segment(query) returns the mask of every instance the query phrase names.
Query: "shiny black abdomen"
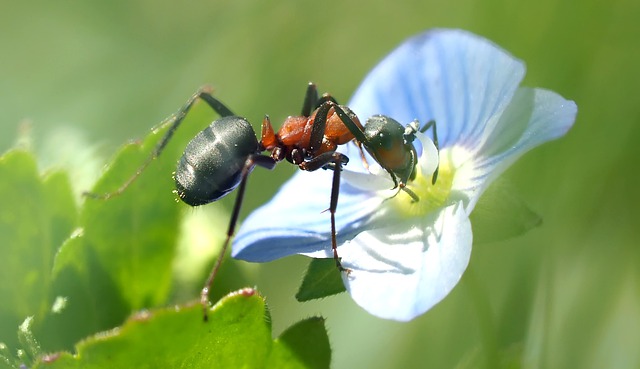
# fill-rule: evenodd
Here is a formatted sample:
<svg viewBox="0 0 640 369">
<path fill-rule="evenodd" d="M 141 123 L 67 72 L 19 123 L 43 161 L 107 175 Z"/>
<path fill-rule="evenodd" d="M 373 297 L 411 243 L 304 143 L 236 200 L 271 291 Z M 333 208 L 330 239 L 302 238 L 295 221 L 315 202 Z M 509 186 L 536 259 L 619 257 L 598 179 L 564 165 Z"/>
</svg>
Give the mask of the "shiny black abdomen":
<svg viewBox="0 0 640 369">
<path fill-rule="evenodd" d="M 192 139 L 185 149 L 183 155 L 180 159 L 175 174 L 175 179 L 177 192 L 181 200 L 192 206 L 202 205 L 218 200 L 237 187 L 241 179 L 241 172 L 247 160 L 251 155 L 259 153 L 259 145 L 252 127 L 245 118 L 234 116 L 228 116 L 216 120 Z"/>
</svg>

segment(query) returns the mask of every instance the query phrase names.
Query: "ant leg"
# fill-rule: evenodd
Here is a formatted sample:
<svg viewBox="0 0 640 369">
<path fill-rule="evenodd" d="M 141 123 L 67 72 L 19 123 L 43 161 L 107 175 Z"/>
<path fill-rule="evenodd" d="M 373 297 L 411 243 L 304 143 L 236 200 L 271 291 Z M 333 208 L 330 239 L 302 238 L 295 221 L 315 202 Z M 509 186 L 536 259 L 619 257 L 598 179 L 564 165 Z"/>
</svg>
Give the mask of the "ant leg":
<svg viewBox="0 0 640 369">
<path fill-rule="evenodd" d="M 215 263 L 208 277 L 204 286 L 201 291 L 200 300 L 203 307 L 203 317 L 206 322 L 208 319 L 209 294 L 214 280 L 221 265 L 232 236 L 233 236 L 239 215 L 243 200 L 248 177 L 252 170 L 257 165 L 270 170 L 274 168 L 276 164 L 275 160 L 268 156 L 255 154 L 248 157 L 242 170 L 241 175 L 241 181 L 239 185 L 236 199 L 231 216 L 225 240 Z"/>
<path fill-rule="evenodd" d="M 311 130 L 309 145 L 309 152 L 312 154 L 321 147 L 325 133 L 326 127 L 326 123 L 329 111 L 332 107 L 337 108 L 344 112 L 330 95 L 326 94 L 319 100 L 323 101 L 317 109 Z M 358 126 L 349 118 L 348 118 L 356 128 Z M 327 100 L 322 100 L 326 98 Z"/>
<path fill-rule="evenodd" d="M 329 110 L 333 105 L 332 103 L 323 103 L 317 110 L 312 126 L 310 137 L 309 146 L 309 150 L 312 155 L 315 151 L 321 147 L 325 132 L 326 127 L 326 123 Z"/>
<path fill-rule="evenodd" d="M 303 170 L 314 171 L 320 168 L 328 168 L 333 169 L 333 175 L 330 205 L 329 209 L 331 220 L 331 236 L 333 256 L 337 268 L 342 272 L 349 274 L 351 270 L 342 266 L 338 253 L 337 248 L 336 228 L 335 215 L 337 208 L 339 194 L 340 180 L 340 175 L 343 166 L 348 162 L 348 158 L 346 155 L 336 152 L 326 152 L 308 161 L 302 163 L 298 166 Z"/>
<path fill-rule="evenodd" d="M 163 122 L 161 125 L 170 124 L 170 127 L 156 146 L 151 154 L 128 180 L 123 183 L 118 189 L 112 192 L 101 194 L 97 194 L 89 192 L 84 192 L 83 195 L 92 198 L 106 200 L 110 198 L 121 194 L 135 181 L 151 162 L 159 156 L 169 142 L 173 135 L 184 119 L 197 99 L 199 98 L 203 100 L 216 112 L 222 116 L 233 116 L 234 114 L 221 102 L 212 96 L 210 87 L 204 86 L 191 96 L 187 102 L 175 113 Z"/>
<path fill-rule="evenodd" d="M 358 126 L 340 106 L 336 104 L 337 105 L 333 105 L 335 111 L 338 115 L 344 124 L 354 136 L 357 141 L 362 144 L 367 146 L 369 142 L 364 133 L 361 127 Z"/>
<path fill-rule="evenodd" d="M 309 82 L 305 96 L 302 109 L 301 115 L 305 117 L 309 117 L 318 100 L 318 95 L 317 88 L 315 84 L 311 82 Z"/>
<path fill-rule="evenodd" d="M 418 202 L 419 200 L 419 198 L 416 193 L 407 187 L 405 186 L 407 185 L 401 182 L 398 187 L 406 193 L 412 198 L 412 202 Z"/>
<path fill-rule="evenodd" d="M 369 164 L 365 155 L 365 154 L 362 143 L 359 141 L 355 141 L 356 145 L 357 145 L 360 152 L 360 156 L 363 166 L 366 170 L 370 172 L 369 168 Z"/>
<path fill-rule="evenodd" d="M 335 214 L 337 207 L 339 194 L 340 180 L 340 174 L 342 170 L 342 163 L 343 161 L 342 154 L 336 153 L 338 154 L 334 160 L 333 178 L 329 211 L 330 211 L 331 223 L 331 232 L 333 256 L 337 267 L 340 271 L 348 274 L 352 271 L 343 267 L 337 249 Z"/>
<path fill-rule="evenodd" d="M 309 82 L 305 96 L 301 113 L 301 115 L 305 117 L 309 117 L 314 109 L 318 109 L 322 104 L 328 101 L 338 104 L 337 101 L 329 94 L 325 92 L 319 99 L 316 85 L 312 82 Z"/>
<path fill-rule="evenodd" d="M 436 122 L 437 121 L 433 120 L 429 122 L 424 126 L 424 127 L 420 129 L 420 132 L 425 133 L 428 129 L 432 128 L 433 142 L 438 152 L 440 151 L 437 134 Z M 432 176 L 432 184 L 435 184 L 438 176 L 439 170 L 439 161 L 438 164 Z"/>
<path fill-rule="evenodd" d="M 325 93 L 319 98 L 318 98 L 315 105 L 316 109 L 320 107 L 323 104 L 327 102 L 330 102 L 335 104 L 338 105 L 338 103 L 335 98 L 333 98 L 329 93 Z"/>
<path fill-rule="evenodd" d="M 211 95 L 212 89 L 208 86 L 204 86 L 191 96 L 187 102 L 168 120 L 173 121 L 170 127 L 154 150 L 153 154 L 147 161 L 151 161 L 160 155 L 164 148 L 186 116 L 197 99 L 199 98 L 203 100 L 218 114 L 223 117 L 234 116 L 233 112 L 229 109 L 220 101 Z"/>
</svg>

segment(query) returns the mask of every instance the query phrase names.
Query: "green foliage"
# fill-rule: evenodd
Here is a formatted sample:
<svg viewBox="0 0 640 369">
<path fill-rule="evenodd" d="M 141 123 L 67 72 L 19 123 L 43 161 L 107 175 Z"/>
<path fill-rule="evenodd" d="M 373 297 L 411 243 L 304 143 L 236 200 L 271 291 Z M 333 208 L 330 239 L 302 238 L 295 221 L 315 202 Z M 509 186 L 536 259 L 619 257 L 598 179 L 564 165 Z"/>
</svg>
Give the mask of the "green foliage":
<svg viewBox="0 0 640 369">
<path fill-rule="evenodd" d="M 328 368 L 330 356 L 328 341 L 322 319 L 314 318 L 303 321 L 292 327 L 273 343 L 271 336 L 271 326 L 264 300 L 255 290 L 245 289 L 223 298 L 210 311 L 207 322 L 203 321 L 202 308 L 199 304 L 183 307 L 141 312 L 126 321 L 119 329 L 91 337 L 81 342 L 76 348 L 77 355 L 65 353 L 46 356 L 36 368 L 152 368 L 167 367 L 180 368 Z M 302 331 L 306 339 L 299 336 Z"/>
<path fill-rule="evenodd" d="M 68 180 L 63 172 L 55 172 L 42 177 L 38 174 L 34 158 L 25 151 L 13 150 L 0 157 L 0 193 L 4 194 L 0 214 L 0 282 L 0 295 L 3 301 L 0 305 L 0 331 L 5 336 L 0 338 L 8 345 L 14 347 L 16 343 L 15 333 L 8 336 L 3 332 L 15 332 L 19 324 L 28 316 L 43 317 L 47 311 L 52 282 L 51 270 L 54 256 L 58 248 L 70 234 L 76 222 L 76 209 Z"/>
<path fill-rule="evenodd" d="M 123 193 L 108 200 L 85 199 L 79 215 L 78 231 L 63 243 L 54 261 L 51 301 L 59 296 L 69 301 L 65 309 L 47 315 L 41 323 L 34 328 L 44 345 L 56 350 L 70 349 L 75 342 L 91 333 L 115 327 L 133 311 L 162 304 L 169 297 L 172 275 L 172 262 L 178 235 L 180 208 L 171 198 L 171 170 L 166 170 L 169 163 L 175 159 L 177 148 L 173 146 L 168 149 L 167 157 L 160 157 Z M 151 134 L 141 143 L 128 144 L 118 154 L 98 182 L 92 191 L 99 193 L 117 190 L 138 168 L 145 160 L 163 133 L 162 129 Z M 71 326 L 76 329 L 64 329 Z"/>
<path fill-rule="evenodd" d="M 15 367 L 37 361 L 46 353 L 40 365 L 44 367 L 201 367 L 211 367 L 213 362 L 220 367 L 275 367 L 307 368 L 328 367 L 330 358 L 329 344 L 322 318 L 305 320 L 293 327 L 274 343 L 271 337 L 271 324 L 263 299 L 253 289 L 246 289 L 226 297 L 211 310 L 208 323 L 203 322 L 202 308 L 199 304 L 160 309 L 173 296 L 174 264 L 184 206 L 174 201 L 172 171 L 185 143 L 211 119 L 212 114 L 202 103 L 196 105 L 162 155 L 151 163 L 123 193 L 106 200 L 85 198 L 78 210 L 67 175 L 60 171 L 40 176 L 34 157 L 26 151 L 12 150 L 0 158 L 0 191 L 8 195 L 0 209 L 0 251 L 4 257 L 0 261 L 0 292 L 4 301 L 0 307 L 0 367 Z M 141 142 L 129 144 L 121 149 L 92 190 L 95 195 L 115 191 L 140 168 L 168 127 L 165 123 Z M 297 340 L 298 329 L 307 330 L 306 340 Z M 218 228 L 223 232 L 227 229 L 225 219 Z"/>
<path fill-rule="evenodd" d="M 282 333 L 282 335 L 276 340 L 268 362 L 267 368 L 309 368 L 317 369 L 329 367 L 331 357 L 330 346 L 326 332 L 323 318 L 309 318 L 295 324 Z"/>
<path fill-rule="evenodd" d="M 346 290 L 342 281 L 341 274 L 336 265 L 334 259 L 312 259 L 310 262 L 302 282 L 295 297 L 298 301 L 302 302 L 325 297 L 340 293 Z"/>
</svg>

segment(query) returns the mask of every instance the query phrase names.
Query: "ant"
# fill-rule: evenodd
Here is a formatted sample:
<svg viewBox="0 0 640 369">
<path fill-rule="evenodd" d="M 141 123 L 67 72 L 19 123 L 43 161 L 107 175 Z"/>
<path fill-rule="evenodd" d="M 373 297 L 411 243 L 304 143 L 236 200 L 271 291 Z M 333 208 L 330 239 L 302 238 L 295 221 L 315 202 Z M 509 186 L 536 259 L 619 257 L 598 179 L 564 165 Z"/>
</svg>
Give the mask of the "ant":
<svg viewBox="0 0 640 369">
<path fill-rule="evenodd" d="M 358 118 L 348 107 L 338 104 L 332 96 L 325 94 L 319 97 L 316 85 L 309 82 L 300 116 L 290 116 L 284 122 L 279 131 L 275 133 L 268 115 L 263 118 L 260 142 L 248 120 L 235 114 L 213 95 L 210 87 L 200 88 L 167 122 L 170 126 L 149 157 L 129 179 L 116 191 L 103 194 L 84 193 L 91 198 L 107 199 L 122 193 L 163 150 L 197 99 L 202 99 L 220 116 L 190 141 L 178 163 L 174 177 L 176 186 L 175 192 L 182 201 L 191 206 L 204 205 L 218 200 L 237 188 L 238 192 L 232 212 L 224 244 L 201 292 L 200 300 L 205 309 L 205 321 L 210 290 L 236 226 L 246 187 L 248 176 L 256 166 L 272 170 L 278 162 L 286 160 L 306 171 L 329 169 L 333 171 L 333 177 L 329 208 L 331 223 L 331 245 L 336 266 L 340 271 L 348 274 L 350 270 L 342 266 L 337 250 L 335 217 L 338 201 L 341 169 L 350 161 L 347 156 L 336 151 L 337 146 L 356 140 L 364 165 L 368 167 L 363 148 L 387 171 L 393 180 L 394 186 L 407 192 L 415 202 L 419 200 L 416 194 L 406 187 L 406 183 L 415 177 L 417 154 L 413 142 L 420 126 L 416 120 L 405 127 L 388 116 L 377 115 L 368 119 L 363 127 Z M 430 121 L 420 132 L 433 128 L 434 142 L 438 148 L 435 121 Z M 431 181 L 436 182 L 437 169 Z"/>
</svg>

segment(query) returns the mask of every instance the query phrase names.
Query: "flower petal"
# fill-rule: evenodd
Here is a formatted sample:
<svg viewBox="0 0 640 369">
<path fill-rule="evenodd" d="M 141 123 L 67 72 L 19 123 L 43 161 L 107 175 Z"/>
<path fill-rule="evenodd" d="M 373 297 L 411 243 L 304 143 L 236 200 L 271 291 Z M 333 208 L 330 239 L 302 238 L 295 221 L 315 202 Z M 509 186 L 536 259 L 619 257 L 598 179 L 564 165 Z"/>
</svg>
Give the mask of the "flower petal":
<svg viewBox="0 0 640 369">
<path fill-rule="evenodd" d="M 368 312 L 381 318 L 408 321 L 425 312 L 445 297 L 458 282 L 469 261 L 472 242 L 472 234 L 470 222 L 464 208 L 458 203 L 443 209 L 437 213 L 424 218 L 385 218 L 383 222 L 358 235 L 341 246 L 339 250 L 343 265 L 353 271 L 347 276 L 343 274 L 343 280 L 354 300 Z"/>
<path fill-rule="evenodd" d="M 327 210 L 329 206 L 333 172 L 329 170 L 318 170 L 314 172 L 299 172 L 287 181 L 271 201 L 252 212 L 242 225 L 233 243 L 232 257 L 253 262 L 263 262 L 298 253 L 316 253 L 322 257 L 332 257 L 330 237 L 330 214 Z M 339 243 L 362 228 L 384 199 L 369 194 L 342 182 L 336 215 Z"/>
<path fill-rule="evenodd" d="M 494 119 L 494 126 L 484 137 L 475 158 L 462 165 L 457 171 L 453 186 L 457 190 L 464 192 L 471 201 L 466 205 L 468 213 L 472 210 L 479 197 L 494 179 L 526 152 L 541 144 L 561 137 L 570 129 L 574 122 L 577 112 L 577 105 L 572 101 L 566 100 L 559 95 L 551 91 L 541 89 L 521 88 L 516 92 L 512 101 L 505 111 Z"/>
<path fill-rule="evenodd" d="M 375 114 L 384 114 L 406 124 L 417 118 L 423 125 L 432 120 L 436 121 L 441 148 L 456 144 L 463 144 L 470 148 L 477 147 L 487 121 L 506 107 L 523 77 L 525 71 L 524 64 L 487 40 L 467 32 L 459 30 L 437 30 L 424 33 L 409 39 L 389 55 L 371 71 L 353 97 L 349 105 L 362 121 Z"/>
</svg>

